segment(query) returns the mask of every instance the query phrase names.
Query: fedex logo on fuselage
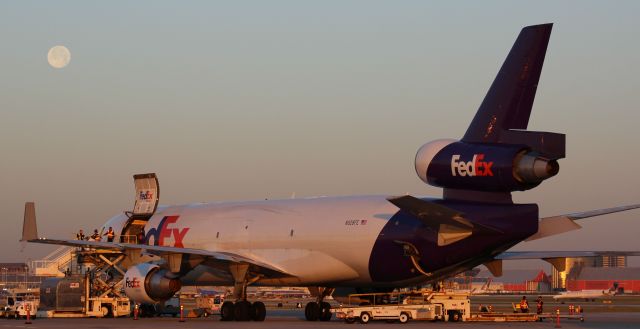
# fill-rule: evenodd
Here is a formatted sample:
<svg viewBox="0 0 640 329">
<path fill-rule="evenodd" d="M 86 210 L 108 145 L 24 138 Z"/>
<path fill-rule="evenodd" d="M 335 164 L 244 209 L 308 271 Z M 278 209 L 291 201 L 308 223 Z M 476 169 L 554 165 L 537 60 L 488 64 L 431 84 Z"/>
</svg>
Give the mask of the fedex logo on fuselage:
<svg viewBox="0 0 640 329">
<path fill-rule="evenodd" d="M 153 245 L 160 246 L 167 246 L 165 239 L 173 238 L 173 247 L 177 247 L 184 248 L 183 240 L 190 228 L 169 227 L 178 221 L 179 216 L 164 216 L 161 220 L 158 226 L 150 229 L 147 233 L 145 237 L 145 241 L 149 244 L 150 242 L 150 238 L 153 238 Z"/>
<path fill-rule="evenodd" d="M 460 161 L 460 155 L 453 155 L 451 161 L 451 168 L 452 176 L 472 176 L 470 177 L 479 176 L 494 176 L 491 168 L 494 162 L 489 162 L 483 161 L 485 156 L 484 154 L 474 154 L 472 160 L 467 162 L 463 161 Z"/>
</svg>

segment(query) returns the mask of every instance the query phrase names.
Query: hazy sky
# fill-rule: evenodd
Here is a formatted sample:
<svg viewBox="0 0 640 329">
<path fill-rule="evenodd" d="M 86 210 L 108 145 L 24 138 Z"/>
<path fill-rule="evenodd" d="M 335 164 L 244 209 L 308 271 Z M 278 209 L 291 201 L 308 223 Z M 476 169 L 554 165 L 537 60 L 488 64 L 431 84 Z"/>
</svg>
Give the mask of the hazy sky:
<svg viewBox="0 0 640 329">
<path fill-rule="evenodd" d="M 298 196 L 365 194 L 441 194 L 420 181 L 412 168 L 415 152 L 424 142 L 443 137 L 461 137 L 522 26 L 555 22 L 529 129 L 567 133 L 567 159 L 561 160 L 560 174 L 532 191 L 514 195 L 518 202 L 538 202 L 543 216 L 640 202 L 640 133 L 637 128 L 640 123 L 640 47 L 638 42 L 640 2 L 606 1 L 465 2 L 387 1 L 283 1 L 167 2 L 152 1 L 66 2 L 2 1 L 0 5 L 0 202 L 2 261 L 20 261 L 45 255 L 52 247 L 29 246 L 20 254 L 20 238 L 24 201 L 36 201 L 40 236 L 68 237 L 79 228 L 94 229 L 116 213 L 133 208 L 133 173 L 156 172 L 160 177 L 162 204 L 220 200 L 287 198 L 294 193 Z M 521 250 L 640 250 L 640 211 L 582 221 L 584 230 L 517 246 Z M 63 44 L 71 51 L 71 63 L 64 69 L 52 69 L 45 60 L 48 49 Z"/>
</svg>

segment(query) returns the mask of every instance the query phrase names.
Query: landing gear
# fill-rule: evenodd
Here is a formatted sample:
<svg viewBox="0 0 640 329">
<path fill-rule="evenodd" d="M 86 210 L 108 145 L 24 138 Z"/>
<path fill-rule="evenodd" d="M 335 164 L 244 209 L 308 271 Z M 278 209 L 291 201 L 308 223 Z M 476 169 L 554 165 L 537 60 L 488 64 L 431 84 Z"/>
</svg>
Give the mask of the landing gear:
<svg viewBox="0 0 640 329">
<path fill-rule="evenodd" d="M 266 308 L 264 303 L 257 301 L 259 302 L 254 302 L 251 306 L 250 313 L 251 319 L 255 321 L 264 321 L 266 317 Z"/>
<path fill-rule="evenodd" d="M 232 321 L 235 319 L 234 304 L 234 303 L 230 301 L 226 301 L 222 304 L 221 309 L 221 321 Z"/>
<path fill-rule="evenodd" d="M 233 276 L 235 281 L 234 288 L 234 296 L 237 301 L 236 302 L 226 301 L 221 305 L 221 321 L 264 321 L 266 317 L 266 308 L 264 303 L 260 302 L 250 303 L 246 298 L 246 289 L 248 285 L 257 281 L 260 277 L 257 277 L 252 280 L 248 280 L 248 265 L 242 264 L 234 264 L 230 266 L 230 271 Z"/>
<path fill-rule="evenodd" d="M 234 306 L 234 310 L 235 320 L 238 321 L 249 321 L 250 317 L 251 303 L 245 300 L 237 302 L 236 302 Z"/>
<path fill-rule="evenodd" d="M 307 321 L 317 321 L 320 317 L 320 312 L 321 312 L 319 304 L 315 302 L 308 302 L 305 308 L 305 317 Z"/>
<path fill-rule="evenodd" d="M 308 321 L 328 321 L 332 318 L 331 308 L 330 304 L 323 301 L 325 297 L 330 296 L 333 292 L 335 288 L 310 287 L 309 289 L 311 293 L 317 297 L 317 302 L 310 302 L 306 304 L 305 311 L 305 319 Z"/>
<path fill-rule="evenodd" d="M 221 321 L 264 321 L 266 317 L 266 309 L 265 304 L 261 302 L 257 302 L 251 303 L 245 300 L 234 303 L 230 301 L 225 301 L 221 307 Z"/>
</svg>

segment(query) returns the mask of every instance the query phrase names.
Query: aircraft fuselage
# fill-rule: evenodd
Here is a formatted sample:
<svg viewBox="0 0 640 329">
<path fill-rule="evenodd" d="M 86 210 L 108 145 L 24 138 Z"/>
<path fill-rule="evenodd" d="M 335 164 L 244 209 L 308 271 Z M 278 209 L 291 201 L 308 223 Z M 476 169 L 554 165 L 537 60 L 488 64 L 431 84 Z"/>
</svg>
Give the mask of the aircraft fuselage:
<svg viewBox="0 0 640 329">
<path fill-rule="evenodd" d="M 536 232 L 538 228 L 538 207 L 533 204 L 491 204 L 427 199 L 463 213 L 469 220 L 499 229 L 502 234 L 476 234 L 450 245 L 438 246 L 436 232 L 421 224 L 420 219 L 390 203 L 385 196 L 351 196 L 238 202 L 207 203 L 159 207 L 145 227 L 146 244 L 228 252 L 266 263 L 291 275 L 286 277 L 261 279 L 255 284 L 272 285 L 379 286 L 395 287 L 435 280 L 440 277 L 484 262 Z M 233 285 L 233 280 L 228 274 L 228 269 L 217 268 L 204 263 L 183 278 L 183 284 Z M 422 274 L 406 255 L 401 242 L 408 242 L 416 247 L 420 255 L 418 265 L 432 276 Z M 104 227 L 112 226 L 118 233 L 126 220 L 125 215 L 113 217 Z"/>
</svg>

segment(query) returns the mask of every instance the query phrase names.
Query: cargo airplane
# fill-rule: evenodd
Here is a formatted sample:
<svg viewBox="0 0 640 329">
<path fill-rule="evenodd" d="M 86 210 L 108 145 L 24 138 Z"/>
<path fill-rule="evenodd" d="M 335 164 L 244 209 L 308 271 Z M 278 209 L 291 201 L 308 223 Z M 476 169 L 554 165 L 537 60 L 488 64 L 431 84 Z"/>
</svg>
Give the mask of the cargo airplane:
<svg viewBox="0 0 640 329">
<path fill-rule="evenodd" d="M 571 291 L 566 291 L 559 294 L 553 296 L 553 299 L 563 302 L 569 300 L 577 300 L 594 301 L 597 299 L 611 299 L 618 294 L 618 283 L 614 282 L 613 286 L 611 288 L 604 290 L 593 289 L 589 290 Z"/>
<path fill-rule="evenodd" d="M 134 175 L 136 198 L 133 211 L 118 215 L 108 220 L 104 227 L 113 227 L 120 237 L 113 242 L 84 241 L 37 237 L 34 203 L 26 203 L 22 240 L 29 242 L 117 250 L 126 255 L 127 269 L 123 277 L 125 294 L 136 302 L 155 303 L 171 298 L 183 285 L 228 285 L 234 287 L 234 299 L 224 303 L 221 312 L 222 320 L 264 320 L 266 313 L 264 303 L 247 301 L 246 290 L 247 285 L 309 287 L 317 300 L 306 305 L 305 318 L 310 321 L 331 319 L 330 307 L 324 298 L 339 291 L 389 291 L 395 288 L 434 282 L 484 263 L 495 275 L 500 275 L 503 260 L 536 258 L 546 260 L 562 270 L 565 257 L 596 256 L 599 252 L 542 252 L 507 251 L 516 244 L 580 228 L 576 220 L 640 207 L 635 205 L 541 218 L 537 204 L 517 204 L 512 201 L 512 192 L 532 189 L 559 172 L 558 160 L 565 157 L 565 134 L 529 131 L 527 127 L 551 31 L 552 24 L 523 27 L 520 33 L 467 130 L 460 140 L 442 139 L 426 143 L 416 153 L 415 166 L 418 177 L 427 184 L 443 188 L 443 198 L 381 195 L 307 198 L 299 199 L 201 203 L 158 207 L 159 187 L 155 174 Z"/>
</svg>

